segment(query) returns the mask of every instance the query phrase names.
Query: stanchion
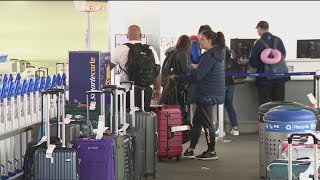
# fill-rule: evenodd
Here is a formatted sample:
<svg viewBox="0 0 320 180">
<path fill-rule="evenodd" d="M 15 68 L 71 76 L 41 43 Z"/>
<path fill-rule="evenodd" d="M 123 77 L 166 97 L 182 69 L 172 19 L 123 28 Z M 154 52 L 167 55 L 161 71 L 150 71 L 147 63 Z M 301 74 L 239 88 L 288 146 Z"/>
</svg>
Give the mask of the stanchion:
<svg viewBox="0 0 320 180">
<path fill-rule="evenodd" d="M 216 137 L 216 141 L 219 142 L 231 142 L 231 140 L 225 138 L 224 127 L 224 104 L 218 104 L 217 108 L 218 130 L 218 137 Z"/>
</svg>

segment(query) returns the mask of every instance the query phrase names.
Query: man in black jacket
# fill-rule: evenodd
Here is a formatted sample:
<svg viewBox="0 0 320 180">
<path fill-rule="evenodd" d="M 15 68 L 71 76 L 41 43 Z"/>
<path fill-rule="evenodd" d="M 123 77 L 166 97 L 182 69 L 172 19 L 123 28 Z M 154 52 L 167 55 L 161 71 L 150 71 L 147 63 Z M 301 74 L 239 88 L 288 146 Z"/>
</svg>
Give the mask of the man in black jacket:
<svg viewBox="0 0 320 180">
<path fill-rule="evenodd" d="M 256 83 L 258 90 L 259 101 L 259 105 L 272 101 L 284 101 L 285 97 L 285 82 L 291 79 L 288 77 L 283 77 L 275 79 L 269 80 L 265 77 L 256 77 Z M 254 45 L 251 52 L 249 59 L 249 63 L 252 67 L 257 68 L 257 73 L 261 73 L 265 72 L 265 64 L 261 60 L 260 56 L 265 47 L 258 39 Z M 260 21 L 256 27 L 258 33 L 262 40 L 266 42 L 270 46 L 268 47 L 273 47 L 275 36 L 269 32 L 269 24 L 265 21 Z M 279 41 L 277 45 L 277 49 L 281 52 L 282 56 L 285 58 L 286 54 L 286 50 L 283 43 L 279 37 Z"/>
</svg>

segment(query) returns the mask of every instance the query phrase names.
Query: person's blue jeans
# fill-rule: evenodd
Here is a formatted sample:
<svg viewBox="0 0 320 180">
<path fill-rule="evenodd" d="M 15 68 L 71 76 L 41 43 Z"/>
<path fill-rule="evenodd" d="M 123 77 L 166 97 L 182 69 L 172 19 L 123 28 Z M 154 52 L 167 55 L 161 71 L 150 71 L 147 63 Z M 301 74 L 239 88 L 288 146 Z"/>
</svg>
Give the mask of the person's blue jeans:
<svg viewBox="0 0 320 180">
<path fill-rule="evenodd" d="M 233 98 L 234 90 L 235 86 L 233 85 L 227 85 L 226 88 L 225 98 L 225 102 L 224 105 L 228 114 L 232 127 L 237 127 L 238 125 L 237 119 L 237 115 L 233 106 Z"/>
</svg>

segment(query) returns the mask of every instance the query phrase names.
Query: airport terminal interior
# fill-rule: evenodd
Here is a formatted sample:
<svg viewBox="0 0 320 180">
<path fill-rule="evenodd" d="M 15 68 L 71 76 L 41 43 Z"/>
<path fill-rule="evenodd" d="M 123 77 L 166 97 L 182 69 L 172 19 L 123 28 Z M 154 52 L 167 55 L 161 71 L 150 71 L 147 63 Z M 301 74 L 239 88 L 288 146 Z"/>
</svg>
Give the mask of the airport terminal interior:
<svg viewBox="0 0 320 180">
<path fill-rule="evenodd" d="M 320 2 L 313 1 L 109 1 L 0 1 L 0 54 L 0 180 L 150 180 L 154 179 L 161 180 L 314 180 L 320 178 L 319 162 L 320 116 L 320 36 L 316 19 L 319 15 Z"/>
</svg>

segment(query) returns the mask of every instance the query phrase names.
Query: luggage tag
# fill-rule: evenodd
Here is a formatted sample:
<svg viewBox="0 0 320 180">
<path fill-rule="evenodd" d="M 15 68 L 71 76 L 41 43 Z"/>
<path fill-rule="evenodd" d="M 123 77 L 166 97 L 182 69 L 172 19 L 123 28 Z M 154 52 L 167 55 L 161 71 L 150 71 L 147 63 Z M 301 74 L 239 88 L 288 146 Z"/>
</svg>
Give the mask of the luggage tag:
<svg viewBox="0 0 320 180">
<path fill-rule="evenodd" d="M 47 141 L 47 136 L 43 136 L 37 144 L 32 146 L 32 147 L 41 145 L 43 143 Z"/>
<path fill-rule="evenodd" d="M 96 102 L 95 101 L 91 101 L 89 106 L 89 110 L 95 110 L 96 108 Z"/>
<path fill-rule="evenodd" d="M 84 117 L 81 115 L 76 115 L 74 116 L 76 119 L 80 119 Z"/>
<path fill-rule="evenodd" d="M 103 136 L 105 129 L 104 125 L 105 127 L 104 117 L 106 116 L 100 115 L 99 114 L 98 127 L 98 128 L 96 132 L 97 132 L 96 135 L 96 139 L 101 139 Z"/>
<path fill-rule="evenodd" d="M 51 160 L 52 165 L 54 163 L 53 160 L 53 155 L 52 157 L 53 153 L 53 152 L 56 146 L 55 144 L 50 144 L 47 149 L 46 154 L 46 158 L 50 158 Z"/>
<path fill-rule="evenodd" d="M 179 126 L 171 127 L 171 132 L 178 132 L 183 131 L 190 130 L 190 127 L 187 125 L 182 125 L 184 126 Z"/>
<path fill-rule="evenodd" d="M 318 108 L 317 105 L 317 101 L 313 94 L 311 93 L 310 92 L 307 96 L 309 100 L 314 107 L 314 108 Z"/>
</svg>

